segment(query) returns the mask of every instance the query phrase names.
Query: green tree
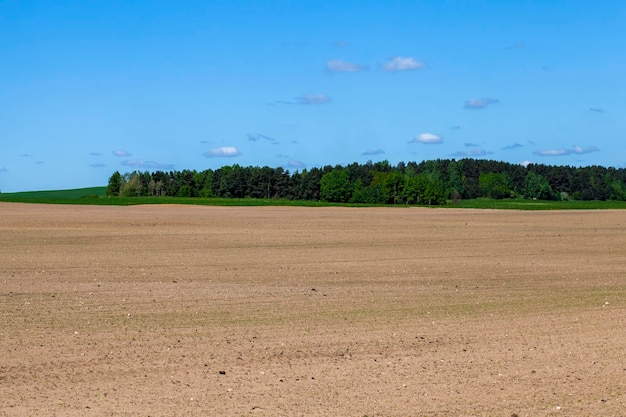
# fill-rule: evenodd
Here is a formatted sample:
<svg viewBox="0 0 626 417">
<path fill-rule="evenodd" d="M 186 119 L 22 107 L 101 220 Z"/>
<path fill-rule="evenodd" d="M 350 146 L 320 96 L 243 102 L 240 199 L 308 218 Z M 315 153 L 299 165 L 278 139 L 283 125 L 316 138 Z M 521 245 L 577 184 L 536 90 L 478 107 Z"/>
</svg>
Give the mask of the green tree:
<svg viewBox="0 0 626 417">
<path fill-rule="evenodd" d="M 615 179 L 610 184 L 612 192 L 611 195 L 611 199 L 616 200 L 625 201 L 626 199 L 626 185 L 622 182 L 616 179 Z"/>
<path fill-rule="evenodd" d="M 405 182 L 403 188 L 403 200 L 408 204 L 415 204 L 419 203 L 422 195 L 424 194 L 425 184 L 421 176 L 407 175 L 405 177 Z"/>
<path fill-rule="evenodd" d="M 349 201 L 351 197 L 352 191 L 348 173 L 344 168 L 336 167 L 336 168 L 322 176 L 320 183 L 320 197 L 322 201 L 345 203 Z"/>
<path fill-rule="evenodd" d="M 184 184 L 186 185 L 182 185 L 179 189 L 178 196 L 181 197 L 194 197 L 194 190 L 192 186 L 188 184 Z"/>
<path fill-rule="evenodd" d="M 141 195 L 142 185 L 140 175 L 136 172 L 132 172 L 134 173 L 124 175 L 124 180 L 121 186 L 120 191 L 120 197 L 136 197 Z"/>
<path fill-rule="evenodd" d="M 116 171 L 110 176 L 106 192 L 106 196 L 119 196 L 123 180 L 121 175 L 118 170 Z"/>
<path fill-rule="evenodd" d="M 510 197 L 512 185 L 509 176 L 505 173 L 485 172 L 481 172 L 479 178 L 479 184 L 482 195 L 489 198 L 500 199 Z"/>
<path fill-rule="evenodd" d="M 547 180 L 541 175 L 531 171 L 526 174 L 524 189 L 524 197 L 534 199 L 548 200 L 553 198 L 553 192 Z"/>
<path fill-rule="evenodd" d="M 447 203 L 447 198 L 448 194 L 446 183 L 440 179 L 438 175 L 429 173 L 424 173 L 419 175 L 423 183 L 424 190 L 421 199 L 422 204 L 435 205 L 442 205 Z"/>
<path fill-rule="evenodd" d="M 322 171 L 318 168 L 313 168 L 309 171 L 305 169 L 300 173 L 301 179 L 298 188 L 298 199 L 305 200 L 320 200 L 320 184 L 322 175 Z"/>
<path fill-rule="evenodd" d="M 465 193 L 464 186 L 463 162 L 459 161 L 451 160 L 448 166 L 449 180 L 449 184 L 451 192 L 452 199 L 456 201 Z"/>
<path fill-rule="evenodd" d="M 393 171 L 384 178 L 382 185 L 382 190 L 385 197 L 385 202 L 391 204 L 398 204 L 404 202 L 404 194 L 405 176 L 397 171 Z"/>
</svg>

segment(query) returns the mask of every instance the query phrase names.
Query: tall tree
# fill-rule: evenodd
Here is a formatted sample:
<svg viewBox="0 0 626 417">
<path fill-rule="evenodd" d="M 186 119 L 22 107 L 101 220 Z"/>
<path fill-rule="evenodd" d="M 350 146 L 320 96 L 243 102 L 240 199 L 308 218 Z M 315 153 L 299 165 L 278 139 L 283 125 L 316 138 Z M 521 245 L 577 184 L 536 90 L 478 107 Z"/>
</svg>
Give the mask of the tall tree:
<svg viewBox="0 0 626 417">
<path fill-rule="evenodd" d="M 119 171 L 115 171 L 109 179 L 107 188 L 106 193 L 107 196 L 119 196 L 121 187 L 123 181 L 122 176 Z"/>
<path fill-rule="evenodd" d="M 548 200 L 553 199 L 553 192 L 547 180 L 543 176 L 532 171 L 529 171 L 526 176 L 525 180 L 524 191 L 524 197 L 534 199 Z"/>
<path fill-rule="evenodd" d="M 511 191 L 511 181 L 506 173 L 485 172 L 480 174 L 479 179 L 480 188 L 482 195 L 489 198 L 500 199 L 510 197 Z"/>
<path fill-rule="evenodd" d="M 343 168 L 338 167 L 323 175 L 320 182 L 320 197 L 322 201 L 346 203 L 350 200 L 352 192 L 348 172 Z"/>
</svg>

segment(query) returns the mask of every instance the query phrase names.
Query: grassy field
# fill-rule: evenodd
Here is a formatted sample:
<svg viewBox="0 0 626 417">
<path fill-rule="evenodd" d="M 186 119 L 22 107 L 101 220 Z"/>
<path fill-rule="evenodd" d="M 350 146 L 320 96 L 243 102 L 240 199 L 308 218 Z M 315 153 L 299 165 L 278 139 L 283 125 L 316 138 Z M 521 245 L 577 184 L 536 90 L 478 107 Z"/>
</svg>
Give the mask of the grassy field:
<svg viewBox="0 0 626 417">
<path fill-rule="evenodd" d="M 0 193 L 0 201 L 15 202 L 48 202 L 45 200 L 60 200 L 93 199 L 106 197 L 106 189 L 106 186 L 96 187 L 62 190 L 33 191 L 29 192 Z"/>
<path fill-rule="evenodd" d="M 239 198 L 194 198 L 172 197 L 106 197 L 106 186 L 65 190 L 56 190 L 12 193 L 0 193 L 0 201 L 7 202 L 16 202 L 50 204 L 116 205 L 121 206 L 148 204 L 183 204 L 221 206 L 300 206 L 307 207 L 330 206 L 372 206 L 370 205 L 329 203 L 316 201 L 301 201 L 291 200 Z M 511 199 L 496 200 L 480 198 L 480 199 L 463 200 L 457 205 L 450 204 L 445 207 L 491 209 L 527 210 L 610 209 L 626 209 L 626 202 L 620 201 L 554 201 Z"/>
<path fill-rule="evenodd" d="M 462 200 L 457 207 L 464 208 L 497 209 L 530 210 L 557 210 L 580 209 L 590 210 L 591 209 L 626 209 L 626 202 L 622 201 L 552 201 L 536 200 L 508 199 L 496 200 L 479 198 L 481 199 Z"/>
</svg>

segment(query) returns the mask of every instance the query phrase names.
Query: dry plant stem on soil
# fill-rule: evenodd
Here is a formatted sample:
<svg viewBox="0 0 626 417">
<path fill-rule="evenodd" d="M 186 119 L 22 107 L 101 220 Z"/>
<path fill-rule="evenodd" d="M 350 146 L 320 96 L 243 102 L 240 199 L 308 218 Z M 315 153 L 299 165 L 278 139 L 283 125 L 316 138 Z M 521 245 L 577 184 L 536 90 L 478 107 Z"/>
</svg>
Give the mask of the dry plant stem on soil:
<svg viewBox="0 0 626 417">
<path fill-rule="evenodd" d="M 315 416 L 620 416 L 626 408 L 626 211 L 567 211 L 535 212 L 440 209 L 147 206 L 118 207 L 0 204 L 0 416 L 117 416 L 121 415 L 180 416 L 300 415 Z"/>
</svg>

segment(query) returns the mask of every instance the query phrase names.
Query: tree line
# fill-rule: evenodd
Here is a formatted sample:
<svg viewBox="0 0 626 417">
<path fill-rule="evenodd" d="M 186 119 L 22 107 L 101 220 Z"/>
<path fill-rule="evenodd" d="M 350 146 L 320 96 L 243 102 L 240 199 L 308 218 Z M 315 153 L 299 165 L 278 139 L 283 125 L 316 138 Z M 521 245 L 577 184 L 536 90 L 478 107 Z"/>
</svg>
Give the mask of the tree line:
<svg viewBox="0 0 626 417">
<path fill-rule="evenodd" d="M 118 170 L 110 177 L 107 188 L 107 196 L 135 197 L 140 196 L 159 196 L 282 199 L 322 201 L 344 203 L 441 205 L 460 200 L 483 197 L 496 199 L 515 198 L 554 200 L 626 200 L 626 169 L 597 166 L 576 167 L 535 164 L 523 165 L 490 160 L 472 159 L 439 159 L 427 161 L 391 164 L 387 161 L 318 167 L 293 172 L 280 168 L 235 165 L 201 171 L 194 170 L 142 172 L 138 171 L 122 174 Z"/>
</svg>

